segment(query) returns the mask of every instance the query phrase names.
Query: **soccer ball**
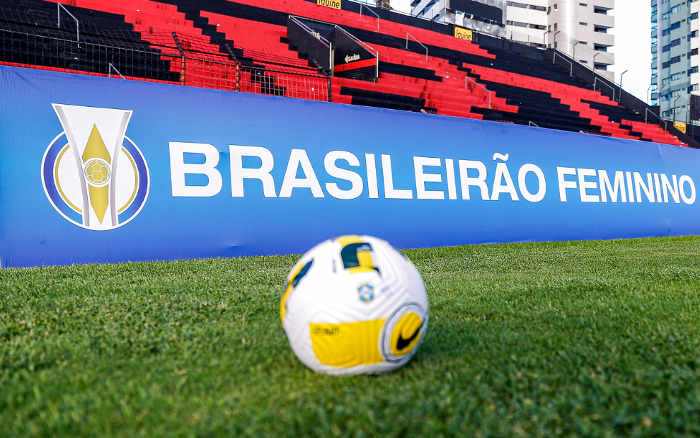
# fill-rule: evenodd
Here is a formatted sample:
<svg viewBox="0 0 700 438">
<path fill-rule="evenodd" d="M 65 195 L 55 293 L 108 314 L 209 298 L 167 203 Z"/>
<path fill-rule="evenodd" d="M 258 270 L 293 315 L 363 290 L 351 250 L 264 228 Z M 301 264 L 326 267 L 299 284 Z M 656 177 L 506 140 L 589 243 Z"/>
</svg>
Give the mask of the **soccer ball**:
<svg viewBox="0 0 700 438">
<path fill-rule="evenodd" d="M 410 261 L 388 243 L 375 237 L 350 235 L 325 241 L 308 251 L 291 270 L 281 301 L 281 321 L 292 349 L 299 360 L 314 371 L 338 375 L 363 374 L 378 374 L 393 371 L 406 364 L 416 351 L 426 331 L 428 322 L 428 302 L 425 287 L 420 274 Z"/>
</svg>

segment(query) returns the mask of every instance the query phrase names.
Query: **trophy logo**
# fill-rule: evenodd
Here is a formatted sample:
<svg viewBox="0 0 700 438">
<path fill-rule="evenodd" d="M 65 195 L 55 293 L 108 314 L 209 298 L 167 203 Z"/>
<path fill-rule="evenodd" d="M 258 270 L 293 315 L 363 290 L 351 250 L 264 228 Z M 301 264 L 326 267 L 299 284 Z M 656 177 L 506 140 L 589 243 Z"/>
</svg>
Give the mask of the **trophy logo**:
<svg viewBox="0 0 700 438">
<path fill-rule="evenodd" d="M 125 135 L 133 111 L 125 110 L 56 104 L 52 104 L 63 129 L 47 147 L 42 162 L 42 182 L 47 197 L 53 206 L 64 218 L 78 226 L 92 230 L 110 230 L 126 224 L 139 214 L 149 196 L 150 178 L 145 158 L 135 143 Z"/>
</svg>

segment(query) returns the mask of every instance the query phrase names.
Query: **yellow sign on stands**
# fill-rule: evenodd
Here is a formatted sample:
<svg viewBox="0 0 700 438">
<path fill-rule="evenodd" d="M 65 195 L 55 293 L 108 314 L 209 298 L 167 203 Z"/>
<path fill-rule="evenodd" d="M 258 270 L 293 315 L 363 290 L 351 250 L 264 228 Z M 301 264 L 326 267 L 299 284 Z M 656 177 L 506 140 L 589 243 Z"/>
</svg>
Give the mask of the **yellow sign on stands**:
<svg viewBox="0 0 700 438">
<path fill-rule="evenodd" d="M 686 124 L 687 123 L 675 121 L 677 122 L 674 122 L 674 127 L 685 134 L 687 133 L 687 128 Z"/>
<path fill-rule="evenodd" d="M 454 36 L 457 38 L 472 41 L 473 35 L 471 30 L 467 29 L 458 26 L 454 26 Z"/>
<path fill-rule="evenodd" d="M 328 7 L 340 10 L 341 8 L 342 10 L 342 0 L 317 0 L 317 5 L 325 6 Z"/>
</svg>

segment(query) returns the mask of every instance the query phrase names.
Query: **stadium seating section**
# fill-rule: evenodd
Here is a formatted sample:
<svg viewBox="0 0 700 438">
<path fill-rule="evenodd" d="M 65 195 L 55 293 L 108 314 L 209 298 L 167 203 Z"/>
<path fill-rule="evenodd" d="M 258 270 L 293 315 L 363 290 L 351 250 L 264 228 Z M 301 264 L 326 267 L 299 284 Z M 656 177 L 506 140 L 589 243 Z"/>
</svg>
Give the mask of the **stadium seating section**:
<svg viewBox="0 0 700 438">
<path fill-rule="evenodd" d="M 117 72 L 125 77 L 205 87 L 235 89 L 295 97 L 283 74 L 317 77 L 321 73 L 313 59 L 301 53 L 287 34 L 288 17 L 292 15 L 339 25 L 379 53 L 377 81 L 371 81 L 335 76 L 321 98 L 341 103 L 365 105 L 498 121 L 632 139 L 682 145 L 681 141 L 659 125 L 645 122 L 643 116 L 633 112 L 551 62 L 551 52 L 522 46 L 516 54 L 511 48 L 499 48 L 496 44 L 481 45 L 482 38 L 471 41 L 455 38 L 449 26 L 379 10 L 379 18 L 357 4 L 345 1 L 341 10 L 321 6 L 310 0 L 122 0 L 18 0 L 0 4 L 0 63 L 105 75 Z M 79 22 L 80 44 L 76 43 L 76 24 L 69 14 L 61 12 L 62 26 L 57 28 L 57 14 L 59 1 Z M 242 88 L 241 83 L 255 84 Z"/>
</svg>

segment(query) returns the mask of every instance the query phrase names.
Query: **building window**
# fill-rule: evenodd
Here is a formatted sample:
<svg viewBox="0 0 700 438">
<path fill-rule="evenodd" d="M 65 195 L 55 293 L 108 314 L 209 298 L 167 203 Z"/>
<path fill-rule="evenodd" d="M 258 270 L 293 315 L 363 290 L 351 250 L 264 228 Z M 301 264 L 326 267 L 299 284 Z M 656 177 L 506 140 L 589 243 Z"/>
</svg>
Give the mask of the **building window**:
<svg viewBox="0 0 700 438">
<path fill-rule="evenodd" d="M 542 30 L 546 29 L 544 25 L 540 25 L 528 23 L 520 22 L 509 20 L 507 20 L 506 23 L 508 25 L 527 28 Z"/>
<path fill-rule="evenodd" d="M 509 6 L 516 7 L 526 9 L 530 9 L 544 12 L 548 9 L 544 6 L 540 6 L 523 3 L 512 1 L 508 1 L 506 2 L 507 6 Z"/>
<path fill-rule="evenodd" d="M 670 34 L 673 30 L 680 28 L 681 21 L 680 23 L 680 21 L 673 23 L 667 28 L 662 31 L 662 36 L 666 36 Z"/>
<path fill-rule="evenodd" d="M 670 59 L 669 60 L 669 61 L 662 63 L 662 68 L 668 68 L 673 64 L 680 62 L 680 56 L 676 56 Z"/>
<path fill-rule="evenodd" d="M 662 52 L 668 52 L 673 47 L 680 45 L 680 38 L 672 41 L 668 44 L 664 46 L 663 45 Z"/>
</svg>

